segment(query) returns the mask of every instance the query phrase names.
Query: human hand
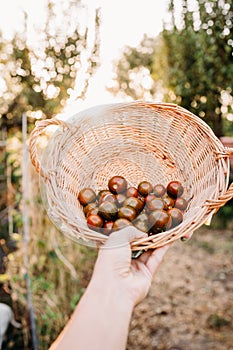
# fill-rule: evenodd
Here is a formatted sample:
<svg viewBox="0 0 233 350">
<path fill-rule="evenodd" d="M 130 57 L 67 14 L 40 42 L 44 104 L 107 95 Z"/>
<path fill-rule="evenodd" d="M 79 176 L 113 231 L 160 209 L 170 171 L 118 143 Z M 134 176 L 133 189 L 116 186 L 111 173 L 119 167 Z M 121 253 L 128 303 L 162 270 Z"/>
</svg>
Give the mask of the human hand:
<svg viewBox="0 0 233 350">
<path fill-rule="evenodd" d="M 143 253 L 138 259 L 131 259 L 132 252 L 130 244 L 133 240 L 144 236 L 144 234 L 133 227 L 127 227 L 111 234 L 104 245 L 100 248 L 91 280 L 74 313 L 68 324 L 50 350 L 71 349 L 107 349 L 116 350 L 125 349 L 126 345 L 130 321 L 134 306 L 142 300 L 147 294 L 151 284 L 152 278 L 168 248 L 168 245 L 161 248 Z"/>
<path fill-rule="evenodd" d="M 151 285 L 152 279 L 161 262 L 163 257 L 170 245 L 164 246 L 155 250 L 149 250 L 136 259 L 131 260 L 131 250 L 130 243 L 135 239 L 141 238 L 145 235 L 133 227 L 129 226 L 121 230 L 113 233 L 112 233 L 105 244 L 100 248 L 93 275 L 93 280 L 100 282 L 103 288 L 109 288 L 115 296 L 117 294 L 122 301 L 125 297 L 127 302 L 131 302 L 133 306 L 134 306 L 146 297 L 147 294 Z"/>
</svg>

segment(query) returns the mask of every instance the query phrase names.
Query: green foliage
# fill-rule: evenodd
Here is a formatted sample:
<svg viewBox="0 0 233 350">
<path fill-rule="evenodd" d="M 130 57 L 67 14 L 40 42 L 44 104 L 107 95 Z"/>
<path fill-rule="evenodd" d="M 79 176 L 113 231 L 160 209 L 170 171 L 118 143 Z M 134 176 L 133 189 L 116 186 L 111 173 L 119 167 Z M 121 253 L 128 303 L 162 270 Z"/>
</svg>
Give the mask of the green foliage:
<svg viewBox="0 0 233 350">
<path fill-rule="evenodd" d="M 233 134 L 233 124 L 232 120 L 230 120 L 224 119 L 223 132 L 224 135 L 227 136 L 232 136 Z"/>
<path fill-rule="evenodd" d="M 60 112 L 64 108 L 66 101 L 74 91 L 77 73 L 82 69 L 82 63 L 87 65 L 85 78 L 80 83 L 79 91 L 80 97 L 84 96 L 87 89 L 90 76 L 94 74 L 95 70 L 98 65 L 99 49 L 99 10 L 96 11 L 94 27 L 94 38 L 92 44 L 90 44 L 89 33 L 90 27 L 86 24 L 82 24 L 86 9 L 80 0 L 76 1 L 69 0 L 69 5 L 60 1 L 56 2 L 51 0 L 48 0 L 47 16 L 45 19 L 45 23 L 41 22 L 41 28 L 36 29 L 34 41 L 39 41 L 36 43 L 30 44 L 26 34 L 27 22 L 27 16 L 25 16 L 25 29 L 23 33 L 16 33 L 11 41 L 1 36 L 0 57 L 1 72 L 0 77 L 3 87 L 0 93 L 0 126 L 5 124 L 8 128 L 13 127 L 21 126 L 22 113 L 27 111 L 27 115 L 33 117 L 33 112 L 41 110 L 42 116 L 49 118 Z M 85 63 L 81 54 L 86 53 Z"/>
<path fill-rule="evenodd" d="M 155 94 L 157 86 L 151 77 L 154 63 L 154 57 L 160 57 L 161 44 L 160 38 L 149 38 L 146 34 L 142 40 L 140 44 L 135 48 L 134 47 L 126 46 L 123 52 L 121 59 L 115 64 L 116 70 L 116 78 L 113 86 L 107 89 L 114 94 L 122 94 L 130 96 L 135 99 L 141 99 L 150 97 Z M 162 73 L 161 69 L 159 72 Z M 158 78 L 162 78 L 161 76 Z"/>
<path fill-rule="evenodd" d="M 218 212 L 214 215 L 211 223 L 211 227 L 216 228 L 214 229 L 218 228 L 222 229 L 226 228 L 232 224 L 233 224 L 233 199 L 231 199 L 231 200 L 218 210 Z"/>
<path fill-rule="evenodd" d="M 23 218 L 21 213 L 15 210 L 13 213 L 13 220 L 15 228 L 14 232 L 15 230 L 15 232 L 20 228 L 22 228 L 23 224 Z"/>
<path fill-rule="evenodd" d="M 33 288 L 32 292 L 36 291 L 36 292 L 40 291 L 40 293 L 47 292 L 54 289 L 54 282 L 50 281 L 47 280 L 45 276 L 41 275 L 40 275 L 35 278 L 34 277 L 33 284 Z"/>
<path fill-rule="evenodd" d="M 215 252 L 215 248 L 208 242 L 204 241 L 200 241 L 198 244 L 200 248 L 204 249 L 204 250 L 210 254 L 214 254 Z"/>
<path fill-rule="evenodd" d="M 233 15 L 232 0 L 225 0 L 221 1 L 211 0 L 206 1 L 200 0 L 193 2 L 195 6 L 191 8 L 187 0 L 182 1 L 182 14 L 178 14 L 173 0 L 169 4 L 170 23 L 165 24 L 162 33 L 156 38 L 149 38 L 145 36 L 138 47 L 126 47 L 121 58 L 116 64 L 115 83 L 110 90 L 116 93 L 125 94 L 135 99 L 148 99 L 163 100 L 177 103 L 205 120 L 210 126 L 218 137 L 225 134 L 232 135 L 232 121 L 226 119 L 233 107 L 232 93 L 233 89 L 232 41 Z"/>
<path fill-rule="evenodd" d="M 70 305 L 70 307 L 72 311 L 73 312 L 79 301 L 84 293 L 86 289 L 87 288 L 80 288 L 78 292 L 75 294 L 71 300 Z"/>
<path fill-rule="evenodd" d="M 152 68 L 154 59 L 154 55 L 156 54 L 157 43 L 158 39 L 149 38 L 145 35 L 139 46 L 135 48 L 134 47 L 126 46 L 123 53 L 122 58 L 116 64 L 116 73 L 117 79 L 112 87 L 108 89 L 111 93 L 117 94 L 123 91 L 127 95 L 131 96 L 135 99 L 140 99 L 145 97 L 145 95 L 149 93 L 150 95 L 154 93 L 155 86 L 152 79 L 149 78 L 151 73 Z"/>
<path fill-rule="evenodd" d="M 175 101 L 201 117 L 210 125 L 217 136 L 223 136 L 223 116 L 232 110 L 232 98 L 230 98 L 233 88 L 232 76 L 233 72 L 232 57 L 232 19 L 233 9 L 231 0 L 220 1 L 203 1 L 199 0 L 197 10 L 189 10 L 187 1 L 183 1 L 183 25 L 179 29 L 174 22 L 172 27 L 163 31 L 163 37 L 167 47 L 168 55 L 169 84 L 175 95 Z M 175 16 L 173 1 L 171 1 L 170 12 Z M 226 94 L 229 98 L 226 102 Z"/>
</svg>

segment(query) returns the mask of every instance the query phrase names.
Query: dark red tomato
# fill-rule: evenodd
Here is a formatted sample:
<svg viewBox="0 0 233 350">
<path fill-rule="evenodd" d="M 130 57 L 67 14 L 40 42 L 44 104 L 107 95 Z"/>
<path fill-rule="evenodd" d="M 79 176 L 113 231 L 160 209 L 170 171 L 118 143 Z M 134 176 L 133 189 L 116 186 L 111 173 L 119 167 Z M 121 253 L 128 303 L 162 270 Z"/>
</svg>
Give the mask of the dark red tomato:
<svg viewBox="0 0 233 350">
<path fill-rule="evenodd" d="M 88 204 L 83 208 L 85 216 L 87 216 L 88 212 L 93 209 L 96 208 L 97 208 L 97 203 L 95 202 L 93 202 Z"/>
<path fill-rule="evenodd" d="M 113 194 L 117 194 L 120 193 L 125 192 L 127 188 L 127 182 L 125 178 L 121 176 L 114 176 L 109 180 L 108 185 L 109 189 Z"/>
<path fill-rule="evenodd" d="M 168 195 L 174 198 L 180 197 L 183 193 L 184 192 L 184 188 L 180 182 L 178 181 L 171 181 L 167 186 L 167 191 Z"/>
<path fill-rule="evenodd" d="M 137 217 L 136 220 L 144 221 L 148 221 L 148 216 L 145 212 L 141 212 Z"/>
<path fill-rule="evenodd" d="M 137 211 L 132 207 L 126 206 L 122 206 L 124 207 L 119 208 L 118 215 L 119 218 L 124 218 L 130 221 L 132 221 L 136 218 L 137 214 Z"/>
<path fill-rule="evenodd" d="M 104 220 L 111 221 L 115 220 L 117 217 L 118 209 L 115 203 L 109 202 L 110 201 L 105 201 L 101 203 L 99 207 L 99 214 Z"/>
<path fill-rule="evenodd" d="M 137 188 L 133 187 L 129 187 L 126 192 L 126 197 L 138 197 L 138 192 Z"/>
<path fill-rule="evenodd" d="M 110 193 L 106 193 L 102 195 L 101 196 L 99 200 L 99 204 L 100 204 L 105 201 L 110 201 L 108 202 L 116 203 L 116 199 L 115 195 L 109 192 Z"/>
<path fill-rule="evenodd" d="M 123 204 L 126 198 L 126 196 L 124 194 L 120 193 L 114 196 L 116 196 L 116 203 L 118 207 L 121 207 Z"/>
<path fill-rule="evenodd" d="M 154 193 L 156 197 L 163 197 L 164 193 L 165 195 L 166 190 L 165 186 L 161 184 L 156 184 L 153 189 L 153 193 Z"/>
<path fill-rule="evenodd" d="M 175 204 L 174 206 L 182 211 L 186 210 L 188 205 L 188 202 L 182 197 L 180 197 L 176 199 Z"/>
<path fill-rule="evenodd" d="M 163 198 L 164 205 L 164 209 L 167 210 L 168 210 L 174 207 L 175 203 L 175 199 L 174 199 L 171 197 L 167 195 L 166 194 Z"/>
<path fill-rule="evenodd" d="M 160 198 L 155 198 L 151 200 L 146 203 L 146 209 L 150 211 L 159 210 L 160 210 L 164 209 L 164 203 L 162 199 Z"/>
<path fill-rule="evenodd" d="M 103 227 L 103 223 L 104 223 L 102 218 L 98 215 L 92 214 L 94 215 L 90 215 L 87 219 L 87 223 L 88 227 L 94 230 L 100 231 L 98 230 Z"/>
<path fill-rule="evenodd" d="M 168 209 L 168 214 L 169 214 L 172 220 L 172 227 L 174 227 L 180 224 L 183 220 L 183 214 L 181 210 L 177 208 L 173 208 L 169 210 Z"/>
<path fill-rule="evenodd" d="M 151 200 L 156 198 L 156 196 L 152 193 L 148 194 L 144 199 L 144 202 L 147 203 L 148 201 L 152 201 Z"/>
<path fill-rule="evenodd" d="M 85 188 L 81 190 L 78 195 L 78 199 L 80 203 L 84 206 L 85 206 L 90 203 L 95 201 L 96 199 L 96 195 L 94 191 L 90 188 Z"/>
<path fill-rule="evenodd" d="M 113 231 L 116 231 L 121 229 L 127 226 L 131 226 L 133 224 L 130 221 L 124 218 L 120 218 L 116 220 L 113 225 Z"/>
<path fill-rule="evenodd" d="M 114 222 L 112 221 L 106 221 L 104 224 L 103 228 L 103 232 L 105 235 L 109 235 L 112 231 L 113 230 L 113 226 Z"/>
<path fill-rule="evenodd" d="M 165 227 L 169 220 L 169 216 L 167 212 L 163 210 L 154 210 L 156 211 L 152 211 L 149 216 L 149 223 L 153 229 L 162 229 Z"/>
<path fill-rule="evenodd" d="M 150 193 L 152 192 L 153 188 L 152 184 L 150 182 L 146 181 L 141 181 L 143 182 L 140 182 L 138 186 L 138 190 L 139 194 L 140 194 L 144 197 L 145 197 Z"/>
<path fill-rule="evenodd" d="M 140 213 L 142 210 L 144 206 L 144 204 L 139 198 L 133 197 L 129 197 L 125 199 L 123 206 L 127 207 L 127 206 L 131 207 L 135 209 L 137 213 Z"/>
<path fill-rule="evenodd" d="M 99 211 L 98 207 L 96 207 L 91 209 L 87 212 L 86 218 L 87 217 L 88 219 L 89 216 L 95 214 L 96 216 L 99 212 Z"/>
<path fill-rule="evenodd" d="M 101 190 L 98 192 L 97 199 L 100 200 L 100 198 L 106 194 L 112 193 L 108 190 Z"/>
<path fill-rule="evenodd" d="M 149 231 L 149 226 L 147 222 L 143 220 L 137 220 L 134 222 L 134 226 L 139 230 L 146 233 Z"/>
</svg>

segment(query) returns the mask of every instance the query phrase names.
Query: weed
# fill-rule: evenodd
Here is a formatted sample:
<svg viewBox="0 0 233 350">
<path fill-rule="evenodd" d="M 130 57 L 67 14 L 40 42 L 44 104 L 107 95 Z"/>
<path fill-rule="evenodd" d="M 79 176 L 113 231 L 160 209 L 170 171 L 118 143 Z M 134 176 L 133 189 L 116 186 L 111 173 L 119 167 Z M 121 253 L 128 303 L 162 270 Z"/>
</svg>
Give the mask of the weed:
<svg viewBox="0 0 233 350">
<path fill-rule="evenodd" d="M 224 326 L 228 326 L 230 323 L 230 321 L 222 317 L 215 313 L 216 314 L 211 314 L 207 319 L 207 323 L 208 327 L 216 329 L 218 329 Z"/>
<path fill-rule="evenodd" d="M 209 253 L 210 254 L 214 254 L 215 252 L 215 248 L 209 243 L 205 241 L 199 241 L 198 243 L 199 247 L 203 249 Z"/>
</svg>

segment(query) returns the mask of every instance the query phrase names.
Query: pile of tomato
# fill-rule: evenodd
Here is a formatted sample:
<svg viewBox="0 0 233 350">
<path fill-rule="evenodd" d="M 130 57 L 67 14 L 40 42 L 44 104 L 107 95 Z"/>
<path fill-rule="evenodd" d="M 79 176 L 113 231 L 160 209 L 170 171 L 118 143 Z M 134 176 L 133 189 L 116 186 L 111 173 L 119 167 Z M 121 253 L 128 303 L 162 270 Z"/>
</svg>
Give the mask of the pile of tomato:
<svg viewBox="0 0 233 350">
<path fill-rule="evenodd" d="M 176 180 L 171 181 L 165 186 L 162 184 L 153 184 L 148 181 L 141 181 L 137 187 L 129 186 L 126 179 L 122 176 L 117 175 L 112 177 L 108 182 L 108 188 L 100 191 L 97 193 L 91 188 L 82 188 L 78 194 L 78 199 L 83 208 L 88 227 L 95 231 L 101 232 L 108 235 L 115 231 L 119 230 L 128 225 L 133 225 L 138 229 L 150 235 L 163 232 L 179 225 L 183 220 L 183 215 L 188 205 L 188 201 L 182 196 L 184 192 L 184 188 L 180 181 Z"/>
</svg>

